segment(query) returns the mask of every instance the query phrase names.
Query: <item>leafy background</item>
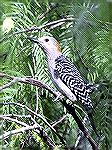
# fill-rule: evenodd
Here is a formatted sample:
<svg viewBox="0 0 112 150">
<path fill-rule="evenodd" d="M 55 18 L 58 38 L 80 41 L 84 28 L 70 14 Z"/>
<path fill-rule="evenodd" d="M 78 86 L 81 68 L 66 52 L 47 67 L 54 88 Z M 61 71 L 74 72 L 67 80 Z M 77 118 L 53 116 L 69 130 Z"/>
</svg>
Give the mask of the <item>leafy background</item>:
<svg viewBox="0 0 112 150">
<path fill-rule="evenodd" d="M 33 45 L 26 37 L 31 35 L 40 37 L 44 35 L 50 35 L 55 37 L 61 44 L 63 54 L 71 60 L 79 69 L 83 77 L 90 82 L 100 84 L 98 91 L 91 95 L 95 110 L 94 117 L 95 121 L 100 137 L 97 141 L 101 150 L 108 150 L 112 149 L 112 127 L 111 129 L 112 121 L 112 22 L 112 1 L 95 1 L 77 0 L 79 1 L 71 0 L 62 1 L 56 0 L 53 1 L 49 0 L 19 0 L 15 1 L 2 1 L 0 5 L 0 27 L 1 29 L 0 34 L 1 38 L 0 43 L 0 67 L 1 71 L 10 75 L 19 77 L 30 76 L 43 82 L 55 88 L 50 79 L 48 73 L 46 60 L 43 51 L 37 46 Z M 54 97 L 46 90 L 29 85 L 17 83 L 9 88 L 3 90 L 1 94 L 1 102 L 16 102 L 21 103 L 31 108 L 32 110 L 37 111 L 51 124 L 60 118 L 64 115 L 67 115 L 65 121 L 57 126 L 56 127 L 57 131 L 65 138 L 67 145 L 76 144 L 78 128 L 72 117 L 66 111 L 60 102 L 53 102 Z M 25 133 L 11 136 L 5 140 L 1 140 L 1 149 L 15 149 L 48 149 L 48 146 L 44 143 L 40 137 L 29 131 Z M 67 22 L 59 26 L 51 28 L 45 27 L 41 31 L 23 32 L 18 34 L 16 33 L 35 26 L 39 27 L 44 24 L 68 17 L 74 17 L 74 22 Z M 21 109 L 14 106 L 9 106 L 0 106 L 0 114 L 12 114 L 27 115 L 28 113 L 25 109 Z M 16 123 L 3 120 L 1 120 L 0 131 L 2 135 L 4 131 L 8 131 L 19 128 L 19 127 Z M 9 31 L 3 29 L 3 22 L 9 16 L 14 23 L 14 27 Z M 63 149 L 59 140 L 53 132 L 49 131 L 48 134 L 58 146 L 58 149 Z M 5 84 L 10 81 L 3 78 L 0 82 L 1 85 Z M 46 124 L 40 120 L 36 121 L 45 128 L 47 128 Z M 96 140 L 96 135 L 91 131 L 92 138 Z M 79 116 L 83 117 L 85 114 L 79 111 Z M 28 123 L 30 121 L 24 118 L 23 121 Z M 30 141 L 28 137 L 32 137 Z"/>
</svg>

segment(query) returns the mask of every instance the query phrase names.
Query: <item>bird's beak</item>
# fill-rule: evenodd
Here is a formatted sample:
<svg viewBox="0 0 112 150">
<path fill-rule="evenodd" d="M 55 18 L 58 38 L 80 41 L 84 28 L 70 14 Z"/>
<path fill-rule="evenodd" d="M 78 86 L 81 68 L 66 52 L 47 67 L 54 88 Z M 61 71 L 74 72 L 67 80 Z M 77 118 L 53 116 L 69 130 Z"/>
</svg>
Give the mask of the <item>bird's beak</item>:
<svg viewBox="0 0 112 150">
<path fill-rule="evenodd" d="M 43 45 L 41 41 L 36 38 L 31 37 L 27 37 L 29 40 L 33 42 L 38 44 L 39 46 L 43 48 Z"/>
<path fill-rule="evenodd" d="M 39 40 L 35 38 L 31 37 L 27 37 L 29 40 L 35 43 L 39 43 Z"/>
</svg>

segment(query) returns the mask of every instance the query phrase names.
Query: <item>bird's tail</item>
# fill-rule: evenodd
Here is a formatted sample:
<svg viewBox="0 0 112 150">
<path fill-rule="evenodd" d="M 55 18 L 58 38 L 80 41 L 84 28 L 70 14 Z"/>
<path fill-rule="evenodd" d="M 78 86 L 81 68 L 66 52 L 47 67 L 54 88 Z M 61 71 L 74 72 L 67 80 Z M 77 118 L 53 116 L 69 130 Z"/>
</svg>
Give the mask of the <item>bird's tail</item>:
<svg viewBox="0 0 112 150">
<path fill-rule="evenodd" d="M 95 123 L 92 112 L 88 112 L 88 117 L 90 121 L 92 127 L 96 135 L 99 137 L 96 127 Z"/>
<path fill-rule="evenodd" d="M 94 111 L 92 103 L 90 96 L 88 96 L 86 103 L 84 101 L 83 105 L 85 109 L 85 111 L 86 111 L 91 125 L 93 129 L 97 136 L 98 136 L 98 135 L 95 123 L 93 116 Z"/>
</svg>

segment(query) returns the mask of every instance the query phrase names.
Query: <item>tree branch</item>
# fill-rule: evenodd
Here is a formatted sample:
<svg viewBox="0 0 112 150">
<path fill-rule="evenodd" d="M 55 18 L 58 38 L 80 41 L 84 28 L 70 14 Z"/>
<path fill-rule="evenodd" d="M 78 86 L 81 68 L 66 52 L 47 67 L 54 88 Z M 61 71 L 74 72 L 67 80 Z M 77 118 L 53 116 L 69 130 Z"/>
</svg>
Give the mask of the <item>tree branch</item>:
<svg viewBox="0 0 112 150">
<path fill-rule="evenodd" d="M 54 5 L 50 4 L 50 8 L 49 6 L 48 9 L 42 14 L 37 17 L 37 20 L 43 19 L 47 14 L 53 10 L 54 11 L 58 6 L 58 4 L 52 4 Z"/>
<path fill-rule="evenodd" d="M 11 118 L 7 116 L 1 115 L 0 114 L 0 118 L 6 120 L 8 120 L 12 122 L 16 122 L 18 124 L 24 126 L 29 126 L 27 124 L 16 119 Z"/>
<path fill-rule="evenodd" d="M 64 116 L 59 119 L 60 120 L 54 121 L 56 122 L 52 124 L 52 127 L 54 127 L 58 125 L 59 124 L 64 121 L 67 116 L 68 115 L 64 115 Z"/>
<path fill-rule="evenodd" d="M 18 129 L 9 131 L 0 136 L 0 139 L 5 139 L 12 135 L 16 134 L 27 131 L 28 130 L 38 129 L 38 126 L 34 125 L 32 126 L 30 126 L 22 127 Z"/>
<path fill-rule="evenodd" d="M 80 119 L 77 115 L 75 109 L 75 108 L 70 105 L 65 102 L 67 101 L 62 100 L 59 96 L 60 101 L 65 107 L 68 111 L 73 117 L 78 125 L 79 129 L 83 132 L 84 136 L 87 138 L 93 149 L 94 150 L 98 150 L 98 146 L 97 145 L 90 135 Z M 50 87 L 47 85 L 46 85 L 39 81 L 31 78 L 21 78 L 21 80 L 19 80 L 19 82 L 29 84 L 40 87 L 47 89 L 48 91 L 52 93 L 57 97 L 58 97 L 59 93 L 58 93 Z M 38 117 L 44 121 L 54 132 L 56 134 L 57 134 L 55 129 L 40 115 L 36 113 L 30 109 L 28 107 L 21 104 L 11 102 L 9 103 L 2 103 L 3 105 L 7 104 L 11 104 L 16 105 L 23 108 L 23 107 L 25 108 L 31 113 L 37 117 Z M 14 77 L 11 77 L 5 74 L 1 73 L 0 72 L 0 77 L 5 77 L 13 80 Z M 60 139 L 62 138 L 62 136 L 61 138 L 59 134 L 58 137 L 60 137 Z"/>
<path fill-rule="evenodd" d="M 0 139 L 5 139 L 9 137 L 11 135 L 17 134 L 23 132 L 27 131 L 28 130 L 34 130 L 34 132 L 35 132 L 43 139 L 46 144 L 47 142 L 47 144 L 51 150 L 53 150 L 55 147 L 55 143 L 49 138 L 47 134 L 39 124 L 37 124 L 37 122 L 30 116 L 32 115 L 25 115 L 27 116 L 23 115 L 23 116 L 15 114 L 10 114 L 6 115 L 0 115 L 0 118 L 3 119 L 8 120 L 12 122 L 15 122 L 20 125 L 24 126 L 26 126 L 19 129 L 9 131 L 4 134 L 0 136 Z M 34 125 L 32 126 L 30 126 L 23 122 L 16 120 L 18 119 L 9 118 L 11 117 L 20 117 L 18 118 L 24 117 L 31 118 L 31 119 L 34 123 Z"/>
<path fill-rule="evenodd" d="M 75 19 L 73 18 L 62 18 L 64 19 L 60 19 L 46 24 L 44 24 L 41 26 L 37 27 L 36 25 L 31 27 L 31 28 L 26 29 L 19 31 L 13 33 L 7 36 L 2 38 L 0 41 L 0 43 L 7 39 L 8 39 L 14 36 L 15 35 L 27 32 L 31 32 L 36 31 L 36 32 L 40 31 L 45 28 L 47 27 L 48 28 L 57 24 L 61 25 L 65 23 L 66 22 L 71 22 Z"/>
<path fill-rule="evenodd" d="M 71 115 L 72 115 L 76 122 L 79 128 L 83 133 L 86 138 L 87 138 L 93 149 L 94 150 L 98 150 L 98 146 L 97 145 L 88 132 L 88 131 L 84 125 L 83 124 L 79 117 L 78 117 L 76 113 L 75 108 L 70 105 L 65 102 L 67 101 L 62 101 L 61 99 L 61 102 L 65 107 Z"/>
<path fill-rule="evenodd" d="M 16 83 L 18 81 L 19 82 L 32 85 L 43 88 L 47 90 L 51 93 L 56 96 L 59 95 L 59 92 L 57 92 L 53 89 L 47 85 L 42 83 L 41 81 L 31 78 L 23 77 L 24 78 L 20 77 L 16 77 L 10 76 L 6 74 L 2 73 L 0 73 L 0 77 L 4 78 L 2 77 L 4 77 L 8 79 L 13 80 L 15 77 L 16 79 Z M 9 87 L 13 85 L 13 83 L 9 85 L 8 83 L 9 86 L 2 86 L 0 89 L 1 92 L 2 90 Z"/>
<path fill-rule="evenodd" d="M 36 117 L 41 119 L 53 132 L 57 135 L 61 142 L 65 145 L 65 143 L 63 139 L 63 137 L 61 137 L 53 127 L 47 122 L 45 118 L 44 118 L 39 114 L 38 114 L 32 110 L 28 107 L 19 103 L 11 102 L 3 102 L 5 103 L 0 102 L 0 105 L 15 105 L 21 108 L 24 108 L 28 111 L 33 115 L 36 116 Z"/>
<path fill-rule="evenodd" d="M 20 80 L 19 79 L 18 77 L 14 77 L 12 81 L 0 87 L 0 91 L 2 91 L 4 89 L 8 88 Z"/>
</svg>

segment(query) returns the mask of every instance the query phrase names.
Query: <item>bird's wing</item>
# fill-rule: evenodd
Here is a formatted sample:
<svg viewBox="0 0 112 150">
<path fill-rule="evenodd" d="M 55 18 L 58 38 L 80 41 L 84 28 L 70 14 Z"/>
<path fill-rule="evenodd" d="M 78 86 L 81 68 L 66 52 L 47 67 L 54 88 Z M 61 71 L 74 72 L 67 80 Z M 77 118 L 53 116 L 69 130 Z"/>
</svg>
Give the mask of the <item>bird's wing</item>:
<svg viewBox="0 0 112 150">
<path fill-rule="evenodd" d="M 92 105 L 90 97 L 88 92 L 86 88 L 86 85 L 83 80 L 77 68 L 63 56 L 61 57 L 60 57 L 55 61 L 56 65 L 55 70 L 54 72 L 56 77 L 61 79 L 62 82 L 71 90 L 78 100 L 80 100 L 83 105 L 88 108 L 88 107 L 90 108 L 91 107 L 92 109 Z"/>
<path fill-rule="evenodd" d="M 57 58 L 55 62 L 56 62 L 56 69 L 60 72 L 68 73 L 74 76 L 74 78 L 77 78 L 79 82 L 80 81 L 84 82 L 84 81 L 81 76 L 80 73 L 73 63 L 68 60 L 62 55 L 58 58 Z"/>
</svg>

